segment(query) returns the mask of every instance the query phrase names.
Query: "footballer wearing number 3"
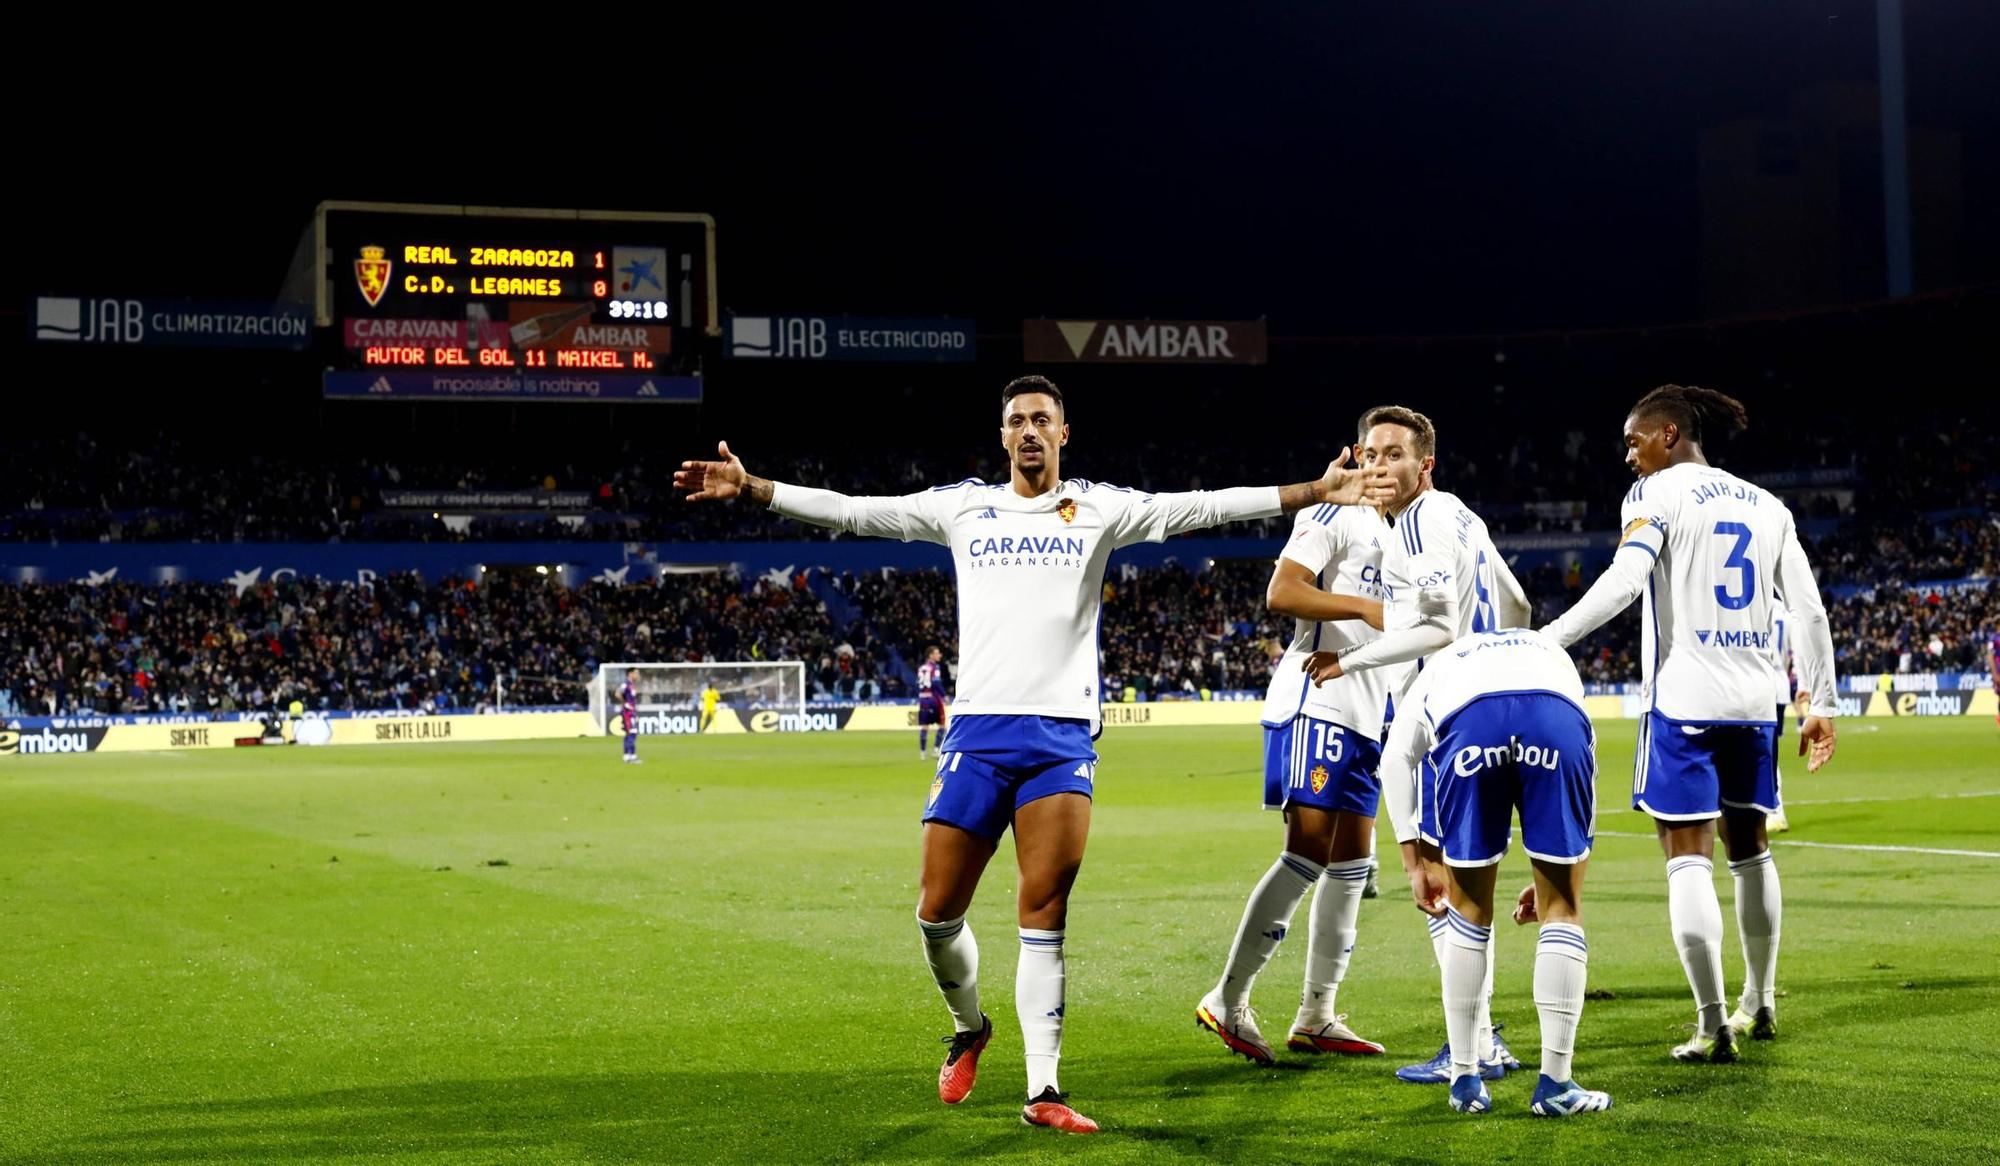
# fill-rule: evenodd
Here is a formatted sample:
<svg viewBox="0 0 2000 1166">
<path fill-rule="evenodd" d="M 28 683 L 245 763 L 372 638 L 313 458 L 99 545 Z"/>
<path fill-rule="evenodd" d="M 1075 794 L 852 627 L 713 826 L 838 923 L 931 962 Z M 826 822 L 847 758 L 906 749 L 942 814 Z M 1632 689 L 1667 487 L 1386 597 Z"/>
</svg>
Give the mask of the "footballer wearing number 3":
<svg viewBox="0 0 2000 1166">
<path fill-rule="evenodd" d="M 1644 594 L 1641 661 L 1648 708 L 1641 725 L 1633 785 L 1633 807 L 1652 816 L 1667 860 L 1669 914 L 1673 937 L 1698 1007 L 1694 1036 L 1671 1054 L 1681 1061 L 1734 1062 L 1743 1030 L 1759 1041 L 1776 1037 L 1775 974 L 1782 899 L 1767 836 L 1766 818 L 1778 809 L 1770 643 L 1778 600 L 1793 614 L 1791 631 L 1801 685 L 1811 704 L 1798 738 L 1812 772 L 1834 755 L 1835 682 L 1833 649 L 1825 608 L 1789 511 L 1775 495 L 1708 463 L 1701 446 L 1705 431 L 1744 428 L 1748 417 L 1741 402 L 1714 390 L 1668 384 L 1641 397 L 1623 424 L 1627 464 L 1639 479 L 1623 499 L 1621 540 L 1610 566 L 1574 607 L 1542 630 L 1566 649 Z M 1737 1009 L 1726 1017 L 1722 963 L 1723 925 L 1711 869 L 1718 823 L 1730 861 L 1746 973 Z"/>
</svg>

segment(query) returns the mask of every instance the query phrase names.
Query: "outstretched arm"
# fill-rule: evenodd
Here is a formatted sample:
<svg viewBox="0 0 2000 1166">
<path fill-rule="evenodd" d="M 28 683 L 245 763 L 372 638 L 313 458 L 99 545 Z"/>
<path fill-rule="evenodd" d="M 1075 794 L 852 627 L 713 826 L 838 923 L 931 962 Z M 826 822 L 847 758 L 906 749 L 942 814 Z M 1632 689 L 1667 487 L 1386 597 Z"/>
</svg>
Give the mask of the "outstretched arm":
<svg viewBox="0 0 2000 1166">
<path fill-rule="evenodd" d="M 761 508 L 768 508 L 772 502 L 775 484 L 769 480 L 749 475 L 740 458 L 731 452 L 725 440 L 718 443 L 719 461 L 684 460 L 681 468 L 674 473 L 673 488 L 688 492 L 686 502 L 733 500 L 740 497 Z"/>
<path fill-rule="evenodd" d="M 1351 451 L 1344 448 L 1320 480 L 1273 487 L 1249 487 L 1156 494 L 1135 500 L 1126 512 L 1127 520 L 1113 528 L 1118 546 L 1140 541 L 1160 541 L 1178 534 L 1231 522 L 1289 514 L 1313 505 L 1373 504 L 1393 496 L 1394 488 L 1385 471 L 1348 467 Z"/>
<path fill-rule="evenodd" d="M 1593 583 L 1582 599 L 1563 614 L 1540 630 L 1567 649 L 1625 609 L 1642 591 L 1665 545 L 1665 525 L 1658 517 L 1628 509 L 1625 515 L 1629 520 L 1609 566 Z"/>
<path fill-rule="evenodd" d="M 1352 447 L 1343 447 L 1319 480 L 1278 487 L 1279 505 L 1282 513 L 1290 514 L 1309 506 L 1323 504 L 1348 505 L 1380 505 L 1393 498 L 1396 488 L 1384 469 L 1368 469 L 1350 466 Z"/>
<path fill-rule="evenodd" d="M 1653 560 L 1647 554 L 1625 552 L 1631 543 L 1616 552 L 1610 567 L 1597 579 L 1579 602 L 1541 630 L 1566 649 L 1592 632 L 1626 608 L 1640 593 L 1651 570 Z"/>
<path fill-rule="evenodd" d="M 927 503 L 929 493 L 890 497 L 856 496 L 776 482 L 751 475 L 724 441 L 717 444 L 720 461 L 686 461 L 674 476 L 675 488 L 688 491 L 689 502 L 740 498 L 789 518 L 867 536 L 945 542 L 950 534 Z"/>
</svg>

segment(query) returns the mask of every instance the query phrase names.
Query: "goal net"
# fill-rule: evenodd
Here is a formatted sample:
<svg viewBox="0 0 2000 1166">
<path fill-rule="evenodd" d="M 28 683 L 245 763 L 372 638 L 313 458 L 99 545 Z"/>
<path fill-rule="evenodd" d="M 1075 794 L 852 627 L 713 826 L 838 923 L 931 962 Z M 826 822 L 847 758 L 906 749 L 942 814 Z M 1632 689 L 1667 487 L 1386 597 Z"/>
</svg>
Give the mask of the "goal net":
<svg viewBox="0 0 2000 1166">
<path fill-rule="evenodd" d="M 748 711 L 771 710 L 803 718 L 805 703 L 805 665 L 796 661 L 679 663 L 623 662 L 601 664 L 590 685 L 589 709 L 598 733 L 619 733 L 620 690 L 628 671 L 636 671 L 635 689 L 639 719 L 638 731 L 644 734 L 692 732 L 698 721 L 703 690 L 712 686 L 720 696 L 718 716 L 733 716 L 732 708 Z"/>
</svg>

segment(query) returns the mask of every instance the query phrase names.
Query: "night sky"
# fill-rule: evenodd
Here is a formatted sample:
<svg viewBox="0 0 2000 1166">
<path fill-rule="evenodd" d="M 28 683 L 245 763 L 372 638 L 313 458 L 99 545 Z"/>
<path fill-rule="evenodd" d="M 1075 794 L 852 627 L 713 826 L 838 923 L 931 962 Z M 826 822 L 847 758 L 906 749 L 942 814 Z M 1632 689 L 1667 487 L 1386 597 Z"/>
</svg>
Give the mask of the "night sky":
<svg viewBox="0 0 2000 1166">
<path fill-rule="evenodd" d="M 325 198 L 706 211 L 719 218 L 722 306 L 739 310 L 977 315 L 990 331 L 1032 315 L 1270 317 L 1274 335 L 1417 334 L 1687 321 L 1698 316 L 1696 133 L 1727 118 L 1776 113 L 1803 86 L 1874 78 L 1875 7 L 1864 0 L 1634 0 L 1612 4 L 1258 5 L 1224 18 L 1218 5 L 1152 5 L 1129 19 L 1018 5 L 983 6 L 990 15 L 815 15 L 732 4 L 731 26 L 690 19 L 639 24 L 609 11 L 573 21 L 594 30 L 584 48 L 555 11 L 544 28 L 502 18 L 304 50 L 290 33 L 284 51 L 117 49 L 44 63 L 27 91 L 42 113 L 22 120 L 28 164 L 16 169 L 9 313 L 34 292 L 271 296 L 315 203 Z M 2000 279 L 2000 6 L 1973 0 L 1905 0 L 1910 120 L 1964 135 L 1964 215 L 1959 282 Z M 557 61 L 497 50 L 545 37 Z"/>
</svg>

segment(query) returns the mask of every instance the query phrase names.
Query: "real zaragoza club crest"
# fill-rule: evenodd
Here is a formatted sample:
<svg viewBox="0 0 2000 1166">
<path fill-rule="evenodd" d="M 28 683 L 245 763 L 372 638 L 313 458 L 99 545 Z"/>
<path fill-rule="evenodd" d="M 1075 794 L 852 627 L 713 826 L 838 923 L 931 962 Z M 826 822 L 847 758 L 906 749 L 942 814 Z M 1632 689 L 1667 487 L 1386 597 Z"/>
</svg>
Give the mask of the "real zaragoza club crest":
<svg viewBox="0 0 2000 1166">
<path fill-rule="evenodd" d="M 1056 512 L 1061 519 L 1066 524 L 1073 522 L 1077 512 L 1077 504 L 1073 499 L 1060 499 L 1057 505 Z"/>
<path fill-rule="evenodd" d="M 1329 779 L 1330 775 L 1326 766 L 1322 764 L 1313 767 L 1309 774 L 1312 792 L 1316 795 L 1322 793 Z"/>
<path fill-rule="evenodd" d="M 371 307 L 378 305 L 386 290 L 392 264 L 387 258 L 384 248 L 377 246 L 364 246 L 361 250 L 361 257 L 354 263 L 357 282 L 360 291 Z"/>
</svg>

